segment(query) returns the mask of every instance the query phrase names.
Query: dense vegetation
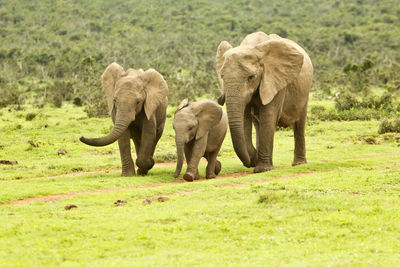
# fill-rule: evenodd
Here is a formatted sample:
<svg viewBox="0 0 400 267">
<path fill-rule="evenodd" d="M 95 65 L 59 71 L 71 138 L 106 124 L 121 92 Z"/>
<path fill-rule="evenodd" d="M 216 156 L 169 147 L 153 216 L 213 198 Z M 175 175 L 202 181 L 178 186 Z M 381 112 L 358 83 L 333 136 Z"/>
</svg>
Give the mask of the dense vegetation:
<svg viewBox="0 0 400 267">
<path fill-rule="evenodd" d="M 30 102 L 39 106 L 49 102 L 59 107 L 64 100 L 88 105 L 90 114 L 96 115 L 103 105 L 99 77 L 109 63 L 116 61 L 124 66 L 146 69 L 152 67 L 160 71 L 169 83 L 171 103 L 176 103 L 183 97 L 193 97 L 208 94 L 215 97 L 219 92 L 214 67 L 216 49 L 221 40 L 228 40 L 233 46 L 238 45 L 246 34 L 256 31 L 275 33 L 294 40 L 306 48 L 312 58 L 315 69 L 314 89 L 317 95 L 330 96 L 339 91 L 362 92 L 367 95 L 371 88 L 380 87 L 392 93 L 399 89 L 400 73 L 399 63 L 400 59 L 400 8 L 397 0 L 303 1 L 256 0 L 212 1 L 155 0 L 143 1 L 134 0 L 40 1 L 17 0 L 13 1 L 0 0 L 0 92 L 2 96 L 0 106 Z"/>
</svg>

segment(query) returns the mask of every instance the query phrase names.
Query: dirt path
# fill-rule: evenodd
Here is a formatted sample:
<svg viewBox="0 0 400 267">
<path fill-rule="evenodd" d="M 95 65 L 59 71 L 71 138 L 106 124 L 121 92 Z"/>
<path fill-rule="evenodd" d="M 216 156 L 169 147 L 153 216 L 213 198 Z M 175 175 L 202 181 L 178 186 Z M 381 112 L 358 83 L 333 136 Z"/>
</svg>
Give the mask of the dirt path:
<svg viewBox="0 0 400 267">
<path fill-rule="evenodd" d="M 139 189 L 154 188 L 172 185 L 186 183 L 182 180 L 172 182 L 152 184 L 146 185 L 130 186 L 110 188 L 83 191 L 79 192 L 74 192 L 59 194 L 32 197 L 8 202 L 0 204 L 0 206 L 11 205 L 20 205 L 27 204 L 35 202 L 53 202 L 72 197 L 77 196 L 89 194 L 94 194 L 114 192 L 119 191 L 133 189 Z M 226 184 L 217 186 L 218 187 L 235 187 L 268 182 L 278 179 L 289 179 L 312 174 L 315 172 L 306 172 L 302 173 L 298 173 L 294 175 L 290 176 L 284 176 L 260 180 L 255 182 Z M 254 174 L 250 171 L 245 171 L 247 172 L 242 172 L 225 174 L 217 176 L 218 177 L 214 179 L 219 179 L 236 178 L 244 176 Z M 175 195 L 190 192 L 196 192 L 200 190 L 192 190 L 190 191 L 185 191 L 172 193 L 162 194 L 165 195 Z M 194 183 L 206 181 L 208 179 L 200 179 L 193 182 Z M 149 197 L 155 197 L 154 195 Z"/>
<path fill-rule="evenodd" d="M 109 188 L 76 192 L 33 197 L 7 202 L 0 205 L 0 206 L 11 205 L 18 205 L 27 204 L 35 202 L 52 202 L 81 195 L 105 193 L 133 189 L 154 188 L 183 183 L 183 180 L 179 180 L 174 182 L 143 185 Z M 311 175 L 317 173 L 330 172 L 328 171 L 314 171 L 312 172 L 303 172 L 288 176 L 283 176 L 258 180 L 259 181 L 226 184 L 217 186 L 218 187 L 238 187 L 257 184 L 267 183 L 276 180 L 291 179 L 303 176 Z M 67 174 L 48 177 L 44 177 L 30 178 L 33 179 L 45 179 L 61 177 L 73 177 L 87 174 L 106 173 L 111 171 L 107 171 L 100 171 L 80 172 Z M 236 178 L 252 174 L 252 171 L 243 171 L 245 172 L 230 173 L 219 175 L 216 179 Z M 367 155 L 359 157 L 355 157 L 354 159 L 359 158 L 369 158 L 387 156 L 389 155 L 396 156 L 400 155 L 400 153 L 385 153 L 387 154 L 371 155 Z M 175 162 L 167 162 L 165 163 L 157 163 L 155 166 L 156 168 L 168 166 L 175 166 Z M 163 194 L 166 195 L 176 195 L 200 191 L 198 190 L 193 190 L 191 191 L 185 191 Z M 398 168 L 398 163 L 397 165 L 385 167 L 384 169 L 393 168 Z M 208 179 L 195 180 L 194 183 L 204 181 Z M 114 169 L 115 173 L 120 169 Z M 148 196 L 152 198 L 156 196 Z"/>
<path fill-rule="evenodd" d="M 44 179 L 63 178 L 67 178 L 85 175 L 96 174 L 112 173 L 117 172 L 121 172 L 121 168 L 117 168 L 115 169 L 104 170 L 90 171 L 76 172 L 51 176 L 34 177 L 30 178 L 23 178 L 26 179 Z M 157 168 L 170 166 L 174 166 L 177 164 L 174 162 L 164 162 L 160 163 L 156 163 L 153 168 Z M 13 179 L 16 180 L 20 180 L 18 179 Z"/>
<path fill-rule="evenodd" d="M 70 173 L 51 176 L 34 177 L 30 178 L 23 178 L 26 179 L 43 179 L 64 178 L 75 177 L 84 175 L 99 174 L 119 172 L 121 171 L 120 167 L 115 169 L 104 170 L 90 171 L 76 172 Z M 400 156 L 400 153 L 383 153 L 381 154 L 370 154 L 344 159 L 342 160 L 345 161 L 359 159 L 375 158 L 379 157 L 392 156 Z M 174 166 L 177 164 L 174 162 L 164 162 L 160 163 L 156 163 L 153 168 L 167 167 Z M 253 173 L 250 171 L 248 172 L 241 172 L 234 174 L 225 174 L 218 177 L 230 176 L 228 175 L 235 175 L 229 177 L 238 177 L 243 175 L 244 174 L 248 174 Z M 330 161 L 322 160 L 321 161 L 321 162 L 325 163 Z M 206 162 L 206 160 L 201 158 L 201 162 Z M 21 178 L 15 178 L 15 180 L 19 180 Z"/>
</svg>

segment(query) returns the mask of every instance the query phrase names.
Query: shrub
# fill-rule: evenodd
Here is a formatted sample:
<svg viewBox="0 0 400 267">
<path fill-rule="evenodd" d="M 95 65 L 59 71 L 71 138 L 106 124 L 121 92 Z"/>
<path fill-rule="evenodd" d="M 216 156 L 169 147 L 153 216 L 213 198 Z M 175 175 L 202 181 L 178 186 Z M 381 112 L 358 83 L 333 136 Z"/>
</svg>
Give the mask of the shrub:
<svg viewBox="0 0 400 267">
<path fill-rule="evenodd" d="M 381 121 L 379 127 L 379 131 L 378 129 L 379 134 L 387 133 L 391 132 L 400 133 L 400 117 L 399 115 L 396 119 L 392 120 L 385 118 Z"/>
<path fill-rule="evenodd" d="M 17 105 L 17 109 L 20 109 L 22 104 L 23 105 L 25 100 L 25 96 L 18 88 L 18 86 L 15 86 L 11 84 L 0 84 L 0 96 L 1 94 L 0 101 L 0 108 L 5 107 L 11 105 Z"/>
<path fill-rule="evenodd" d="M 365 108 L 353 108 L 346 110 L 328 109 L 324 109 L 326 108 L 320 106 L 316 106 L 311 108 L 311 115 L 307 118 L 312 121 L 333 121 L 331 120 L 344 121 L 365 120 L 378 119 L 382 117 L 382 112 L 378 110 Z"/>
<path fill-rule="evenodd" d="M 76 106 L 82 106 L 82 102 L 81 98 L 77 97 L 76 96 L 73 100 L 73 104 Z"/>
<path fill-rule="evenodd" d="M 362 99 L 360 106 L 364 108 L 370 108 L 382 110 L 389 111 L 389 112 L 394 111 L 393 102 L 394 97 L 391 93 L 387 92 L 386 92 L 380 97 L 370 95 Z"/>
<path fill-rule="evenodd" d="M 51 102 L 55 107 L 60 108 L 62 106 L 63 96 L 59 93 L 54 93 L 51 98 Z"/>
<path fill-rule="evenodd" d="M 37 115 L 37 113 L 31 112 L 29 113 L 27 113 L 25 118 L 27 122 L 28 121 L 32 121 Z"/>
<path fill-rule="evenodd" d="M 339 93 L 339 94 L 335 99 L 335 107 L 339 110 L 349 110 L 353 108 L 357 108 L 360 107 L 360 102 L 357 97 L 357 95 L 348 91 L 346 91 Z"/>
<path fill-rule="evenodd" d="M 108 115 L 108 106 L 105 100 L 103 101 L 101 101 L 97 102 L 90 106 L 85 107 L 85 111 L 88 115 L 88 117 L 104 117 Z"/>
</svg>

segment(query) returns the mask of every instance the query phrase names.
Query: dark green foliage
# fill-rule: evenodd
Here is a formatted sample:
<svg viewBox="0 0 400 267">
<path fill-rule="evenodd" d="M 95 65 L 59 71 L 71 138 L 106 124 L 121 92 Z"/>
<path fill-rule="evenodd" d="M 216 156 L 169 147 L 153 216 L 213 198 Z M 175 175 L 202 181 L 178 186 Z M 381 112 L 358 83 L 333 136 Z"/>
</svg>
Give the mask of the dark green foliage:
<svg viewBox="0 0 400 267">
<path fill-rule="evenodd" d="M 358 95 L 349 91 L 340 92 L 335 99 L 335 105 L 336 109 L 340 111 L 347 110 L 362 108 L 366 108 L 378 110 L 384 110 L 389 112 L 394 111 L 393 104 L 395 97 L 392 93 L 386 92 L 381 96 L 377 96 L 370 94 L 366 96 L 359 99 Z"/>
<path fill-rule="evenodd" d="M 390 120 L 386 118 L 383 119 L 380 123 L 378 132 L 381 134 L 392 132 L 396 133 L 400 133 L 400 116 L 397 117 L 397 118 Z"/>
<path fill-rule="evenodd" d="M 15 90 L 7 100 L 0 99 L 0 105 L 24 101 L 19 96 L 27 90 L 32 90 L 45 103 L 50 103 L 61 95 L 63 101 L 70 101 L 77 97 L 92 110 L 100 98 L 90 95 L 100 88 L 100 76 L 109 63 L 118 62 L 125 68 L 131 67 L 144 69 L 155 68 L 163 75 L 169 86 L 170 103 L 177 104 L 185 97 L 196 97 L 206 94 L 216 98 L 219 94 L 218 85 L 215 69 L 215 54 L 219 43 L 224 39 L 236 47 L 246 35 L 255 31 L 280 34 L 299 43 L 309 53 L 314 65 L 314 89 L 330 95 L 332 87 L 345 87 L 354 92 L 368 94 L 371 88 L 378 85 L 392 90 L 395 82 L 400 80 L 399 52 L 400 46 L 400 27 L 398 0 L 368 1 L 351 0 L 347 1 L 283 1 L 275 0 L 267 1 L 251 0 L 217 1 L 205 0 L 192 2 L 188 1 L 156 0 L 143 1 L 135 0 L 42 1 L 15 0 L 1 2 L 0 10 L 0 91 L 3 83 Z M 25 85 L 16 86 L 20 80 L 26 81 Z M 56 98 L 53 91 L 60 91 Z M 71 87 L 59 83 L 71 83 Z"/>
<path fill-rule="evenodd" d="M 347 83 L 349 84 L 348 88 L 355 92 L 359 92 L 364 91 L 364 93 L 368 93 L 368 89 L 371 85 L 371 79 L 374 74 L 372 69 L 375 64 L 371 59 L 365 58 L 362 63 L 358 64 L 351 62 L 349 62 L 344 66 L 343 71 L 346 75 Z"/>
<path fill-rule="evenodd" d="M 270 192 L 269 194 L 264 194 L 259 196 L 258 203 L 261 204 L 265 204 L 267 205 L 272 204 L 278 201 L 279 197 L 278 198 L 274 192 Z"/>
<path fill-rule="evenodd" d="M 321 106 L 315 106 L 318 107 L 314 109 L 312 108 L 308 116 L 308 120 L 313 121 L 331 121 L 335 120 L 340 121 L 368 120 L 375 119 L 379 119 L 383 116 L 388 116 L 388 114 L 379 110 L 374 109 L 362 108 L 353 108 L 346 110 L 340 110 L 332 108 L 330 109 L 326 109 Z"/>
<path fill-rule="evenodd" d="M 76 96 L 73 100 L 73 104 L 77 106 L 82 106 L 82 102 L 81 98 L 77 97 Z"/>
<path fill-rule="evenodd" d="M 339 93 L 337 97 L 335 99 L 335 106 L 339 111 L 344 110 L 348 110 L 352 109 L 357 108 L 360 106 L 360 102 L 358 99 L 357 95 L 349 91 L 344 91 L 340 93 Z"/>
<path fill-rule="evenodd" d="M 28 121 L 32 121 L 37 115 L 37 113 L 33 112 L 29 112 L 31 113 L 27 113 L 25 118 L 27 122 Z"/>
<path fill-rule="evenodd" d="M 24 102 L 24 96 L 23 91 L 19 90 L 17 86 L 13 87 L 13 86 L 14 85 L 2 83 L 0 80 L 0 108 L 5 107 L 11 105 L 17 105 L 18 109 Z"/>
<path fill-rule="evenodd" d="M 53 94 L 51 98 L 51 102 L 55 107 L 60 108 L 62 105 L 63 98 L 61 94 L 60 93 L 57 93 Z"/>
<path fill-rule="evenodd" d="M 87 106 L 85 107 L 85 111 L 88 115 L 88 117 L 104 117 L 108 115 L 108 106 L 105 98 L 102 91 L 98 90 L 93 93 L 92 98 L 87 100 Z"/>
</svg>

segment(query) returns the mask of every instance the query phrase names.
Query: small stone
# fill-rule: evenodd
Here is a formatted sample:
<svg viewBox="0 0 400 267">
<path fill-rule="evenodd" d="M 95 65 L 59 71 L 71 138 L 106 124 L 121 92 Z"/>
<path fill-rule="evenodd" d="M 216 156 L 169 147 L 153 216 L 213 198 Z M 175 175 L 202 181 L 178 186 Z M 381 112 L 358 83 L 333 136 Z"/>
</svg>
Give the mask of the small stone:
<svg viewBox="0 0 400 267">
<path fill-rule="evenodd" d="M 122 200 L 118 200 L 114 202 L 114 205 L 117 206 L 122 206 L 128 203 L 126 202 L 128 201 Z"/>
<path fill-rule="evenodd" d="M 39 145 L 35 142 L 32 140 L 28 140 L 28 142 L 31 146 L 35 147 L 39 147 Z"/>
<path fill-rule="evenodd" d="M 2 160 L 0 160 L 0 164 L 9 165 L 16 165 L 19 163 L 16 161 Z"/>
<path fill-rule="evenodd" d="M 151 198 L 148 198 L 144 199 L 142 203 L 145 204 L 151 204 L 152 203 L 152 199 Z"/>
<path fill-rule="evenodd" d="M 366 143 L 371 144 L 376 144 L 377 143 L 375 138 L 371 137 L 367 137 L 364 139 Z"/>
<path fill-rule="evenodd" d="M 64 210 L 69 210 L 74 209 L 79 207 L 75 206 L 77 205 L 72 204 L 68 205 L 64 207 L 66 209 Z"/>
<path fill-rule="evenodd" d="M 59 149 L 57 153 L 59 154 L 57 155 L 64 155 L 68 153 L 68 151 L 66 149 L 62 148 L 60 149 Z"/>
<path fill-rule="evenodd" d="M 169 200 L 169 198 L 161 196 L 157 198 L 157 201 L 160 202 L 164 202 L 168 200 Z"/>
</svg>

